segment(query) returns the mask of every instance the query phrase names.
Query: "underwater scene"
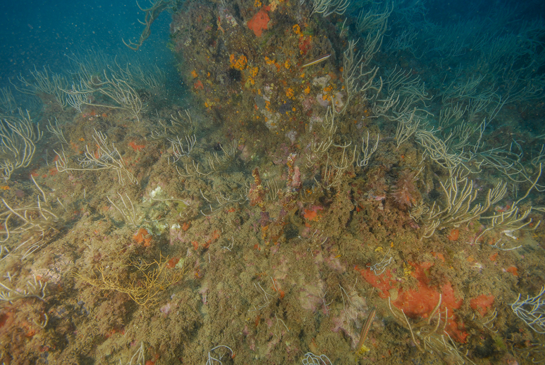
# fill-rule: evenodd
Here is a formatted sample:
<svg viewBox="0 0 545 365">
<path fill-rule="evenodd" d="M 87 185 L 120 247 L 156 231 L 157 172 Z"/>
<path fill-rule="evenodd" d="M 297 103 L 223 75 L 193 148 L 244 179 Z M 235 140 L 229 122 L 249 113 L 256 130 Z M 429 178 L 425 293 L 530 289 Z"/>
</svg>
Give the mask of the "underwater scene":
<svg viewBox="0 0 545 365">
<path fill-rule="evenodd" d="M 545 121 L 545 4 L 540 1 L 340 0 L 173 0 L 48 2 L 29 0 L 0 5 L 4 19 L 0 37 L 0 356 L 1 364 L 118 364 L 123 365 L 212 364 L 545 364 Z"/>
</svg>

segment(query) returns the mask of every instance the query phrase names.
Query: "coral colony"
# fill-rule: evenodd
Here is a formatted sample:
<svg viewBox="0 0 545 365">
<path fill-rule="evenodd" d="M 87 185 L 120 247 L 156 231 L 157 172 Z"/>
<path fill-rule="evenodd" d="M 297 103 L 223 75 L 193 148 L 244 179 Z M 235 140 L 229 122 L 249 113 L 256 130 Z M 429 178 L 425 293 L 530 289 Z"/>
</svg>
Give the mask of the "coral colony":
<svg viewBox="0 0 545 365">
<path fill-rule="evenodd" d="M 1 185 L 0 268 L 0 356 L 3 364 L 253 364 L 528 364 L 545 362 L 545 276 L 545 229 L 539 224 L 545 211 L 544 151 L 545 21 L 507 3 L 465 18 L 448 4 L 407 0 L 360 2 L 345 0 L 153 0 L 148 8 L 142 8 L 144 29 L 137 40 L 125 40 L 127 54 L 111 55 L 98 50 L 82 51 L 70 58 L 66 73 L 54 73 L 46 66 L 34 67 L 2 89 L 0 101 Z M 158 67 L 136 57 L 163 12 L 171 17 L 169 46 L 177 67 Z"/>
</svg>

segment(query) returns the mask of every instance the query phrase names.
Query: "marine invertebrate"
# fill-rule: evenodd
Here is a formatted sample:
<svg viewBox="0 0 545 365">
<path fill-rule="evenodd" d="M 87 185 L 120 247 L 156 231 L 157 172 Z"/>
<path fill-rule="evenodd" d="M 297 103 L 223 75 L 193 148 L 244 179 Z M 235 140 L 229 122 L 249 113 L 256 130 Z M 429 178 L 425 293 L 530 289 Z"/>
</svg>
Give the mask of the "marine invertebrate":
<svg viewBox="0 0 545 365">
<path fill-rule="evenodd" d="M 305 68 L 322 62 L 328 59 L 331 55 L 332 54 L 328 54 L 326 55 L 321 57 L 315 60 L 305 64 L 302 66 L 301 67 L 301 68 Z"/>
<path fill-rule="evenodd" d="M 141 227 L 133 237 L 134 241 L 138 244 L 143 244 L 144 247 L 149 247 L 153 238 L 147 229 Z"/>
<path fill-rule="evenodd" d="M 545 292 L 545 287 L 542 287 L 541 291 L 534 297 L 527 296 L 526 300 L 521 300 L 521 293 L 515 302 L 511 304 L 512 311 L 531 328 L 536 332 L 541 334 L 545 334 L 545 315 L 544 311 L 545 307 L 545 300 L 544 296 Z"/>
<path fill-rule="evenodd" d="M 125 199 L 118 191 L 118 195 L 123 205 L 119 204 L 119 206 L 114 203 L 108 196 L 107 199 L 112 205 L 121 215 L 123 219 L 127 224 L 137 227 L 139 222 L 142 217 L 137 214 L 132 201 L 129 196 L 125 192 Z"/>
<path fill-rule="evenodd" d="M 344 14 L 344 13 L 350 4 L 350 0 L 313 0 L 312 5 L 312 11 L 311 16 L 315 13 L 323 14 L 324 18 L 334 13 L 340 15 Z M 304 0 L 300 2 L 304 3 Z"/>
<path fill-rule="evenodd" d="M 0 160 L 0 170 L 5 181 L 9 180 L 14 170 L 24 167 L 28 167 L 32 159 L 36 149 L 35 144 L 43 137 L 43 132 L 40 132 L 39 125 L 34 125 L 27 110 L 26 115 L 19 109 L 20 118 L 11 118 L 11 120 L 5 119 L 0 122 L 0 152 L 2 156 Z"/>
<path fill-rule="evenodd" d="M 382 88 L 382 81 L 379 87 L 373 86 L 373 81 L 378 72 L 378 68 L 374 67 L 368 71 L 364 72 L 363 68 L 367 66 L 370 60 L 372 55 L 367 54 L 361 55 L 360 52 L 355 52 L 356 42 L 350 40 L 347 48 L 343 53 L 343 67 L 342 76 L 344 80 L 344 90 L 348 96 L 344 107 L 339 110 L 334 109 L 334 112 L 341 114 L 345 113 L 353 97 L 357 94 L 363 95 L 363 99 L 369 98 L 366 96 L 369 91 L 374 90 L 377 96 Z"/>
<path fill-rule="evenodd" d="M 415 185 L 416 177 L 419 171 L 412 171 L 408 169 L 404 169 L 400 174 L 393 191 L 392 196 L 399 207 L 404 210 L 416 204 L 421 198 L 420 194 L 418 190 Z"/>
<path fill-rule="evenodd" d="M 268 14 L 270 7 L 268 6 L 264 6 L 249 20 L 247 24 L 249 29 L 251 29 L 257 37 L 261 37 L 263 30 L 267 29 L 270 18 Z"/>
<path fill-rule="evenodd" d="M 65 208 L 62 202 L 57 198 L 59 205 L 54 208 L 48 200 L 45 193 L 31 174 L 31 179 L 40 193 L 37 197 L 36 205 L 28 205 L 21 207 L 14 206 L 13 203 L 8 203 L 4 198 L 0 199 L 7 210 L 0 213 L 0 243 L 9 242 L 11 238 L 17 235 L 25 235 L 24 240 L 16 245 L 12 245 L 0 246 L 0 261 L 10 255 L 16 254 L 20 254 L 22 259 L 24 259 L 39 249 L 47 243 L 51 237 L 50 233 L 57 232 L 64 222 L 63 218 L 53 212 L 61 207 Z M 7 253 L 2 257 L 3 251 Z"/>
<path fill-rule="evenodd" d="M 376 141 L 373 147 L 369 142 L 369 131 L 367 131 L 367 138 L 362 137 L 361 153 L 356 161 L 357 167 L 364 167 L 368 165 L 369 161 L 373 154 L 377 150 L 380 139 L 380 134 L 377 134 Z"/>
<path fill-rule="evenodd" d="M 448 240 L 451 241 L 457 241 L 459 237 L 459 233 L 460 233 L 459 229 L 455 228 L 454 230 L 453 228 L 447 236 Z"/>
<path fill-rule="evenodd" d="M 225 345 L 218 345 L 210 350 L 208 353 L 206 365 L 211 365 L 215 362 L 220 362 L 218 363 L 222 364 L 221 359 L 223 356 L 222 354 L 219 359 L 217 358 L 212 357 L 211 353 L 216 350 L 220 348 L 224 348 L 229 350 L 231 354 L 230 357 L 232 360 L 235 356 L 235 354 L 233 350 L 229 347 Z"/>
<path fill-rule="evenodd" d="M 33 281 L 27 280 L 26 285 L 26 289 L 18 288 L 14 287 L 10 287 L 2 283 L 0 285 L 3 289 L 0 292 L 0 301 L 4 301 L 11 302 L 18 299 L 34 297 L 43 301 L 45 297 L 46 293 L 47 282 L 43 282 L 34 275 L 33 277 Z M 11 283 L 11 278 L 8 272 L 8 277 Z M 47 315 L 46 318 L 47 321 Z"/>
<path fill-rule="evenodd" d="M 475 188 L 474 181 L 470 180 L 466 177 L 459 177 L 459 172 L 455 172 L 444 185 L 441 181 L 441 186 L 446 196 L 446 207 L 443 209 L 437 206 L 435 202 L 431 208 L 425 214 L 423 220 L 426 225 L 421 238 L 427 238 L 431 237 L 437 228 L 442 229 L 449 227 L 457 227 L 463 224 L 479 218 L 494 204 L 501 200 L 507 191 L 506 184 L 500 181 L 496 186 L 488 191 L 485 203 L 472 204 L 477 197 L 478 192 Z"/>
<path fill-rule="evenodd" d="M 412 113 L 407 112 L 399 115 L 396 119 L 398 123 L 395 136 L 397 149 L 413 135 L 417 132 L 419 126 L 421 121 L 417 115 L 415 119 L 415 111 L 412 111 Z M 423 135 L 427 136 L 427 134 L 421 133 L 416 135 L 417 137 Z M 438 144 L 429 143 L 434 146 Z M 433 137 L 433 133 L 429 135 Z"/>
<path fill-rule="evenodd" d="M 137 51 L 141 47 L 143 43 L 151 34 L 151 26 L 153 23 L 159 16 L 162 12 L 172 7 L 174 2 L 170 0 L 156 0 L 151 2 L 151 7 L 146 9 L 142 8 L 137 2 L 138 7 L 145 13 L 145 18 L 144 22 L 138 21 L 142 24 L 146 26 L 145 27 L 140 36 L 138 42 L 129 41 L 127 44 L 124 40 L 122 40 L 124 44 L 132 50 Z"/>
<path fill-rule="evenodd" d="M 129 141 L 129 146 L 135 151 L 137 152 L 145 148 L 145 143 L 143 144 L 137 144 L 136 141 L 131 141 L 130 143 Z"/>
<path fill-rule="evenodd" d="M 485 316 L 491 307 L 494 302 L 495 297 L 492 295 L 488 295 L 482 294 L 477 297 L 470 300 L 470 304 L 472 309 L 480 313 L 482 317 L 486 317 Z"/>
<path fill-rule="evenodd" d="M 230 61 L 231 67 L 237 70 L 241 71 L 245 69 L 247 64 L 247 57 L 244 55 L 240 55 L 237 59 L 234 54 L 230 54 Z"/>
<path fill-rule="evenodd" d="M 451 337 L 458 342 L 465 343 L 467 335 L 463 324 L 453 312 L 461 307 L 463 303 L 463 299 L 456 299 L 454 288 L 448 280 L 438 288 L 430 284 L 429 272 L 434 264 L 428 262 L 418 263 L 411 263 L 408 273 L 417 280 L 417 289 L 398 289 L 393 278 L 390 270 L 388 268 L 383 275 L 376 275 L 371 269 L 360 269 L 356 268 L 362 275 L 366 281 L 376 288 L 380 290 L 379 295 L 382 298 L 390 298 L 390 290 L 397 290 L 398 294 L 396 299 L 393 301 L 393 305 L 404 313 L 402 314 L 412 318 L 428 318 L 428 322 L 436 313 L 438 309 L 446 311 L 450 314 L 443 319 L 443 330 Z"/>
<path fill-rule="evenodd" d="M 302 364 L 305 365 L 330 365 L 332 364 L 331 360 L 326 356 L 328 355 L 323 354 L 319 356 L 311 352 L 307 352 L 302 360 Z"/>
<path fill-rule="evenodd" d="M 144 105 L 140 95 L 131 84 L 135 84 L 134 78 L 131 73 L 117 74 L 112 71 L 110 77 L 105 69 L 102 76 L 97 76 L 81 77 L 79 85 L 73 84 L 71 89 L 58 89 L 66 94 L 66 98 L 69 104 L 81 112 L 82 105 L 87 105 L 95 107 L 104 107 L 114 109 L 120 109 L 131 113 L 136 120 L 140 121 L 140 112 L 144 109 Z M 117 105 L 111 105 L 95 104 L 94 98 L 90 98 L 94 93 L 98 93 L 110 99 Z"/>
<path fill-rule="evenodd" d="M 168 268 L 169 259 L 161 256 L 158 261 L 156 260 L 150 263 L 133 263 L 129 266 L 135 275 L 125 282 L 118 275 L 112 274 L 106 274 L 105 267 L 101 266 L 97 269 L 98 274 L 93 277 L 86 276 L 78 273 L 74 276 L 82 281 L 103 290 L 114 290 L 126 294 L 139 305 L 147 305 L 154 304 L 158 299 L 158 294 L 182 279 L 184 275 L 188 270 L 189 265 L 184 265 L 181 270 L 174 268 L 172 269 Z"/>
<path fill-rule="evenodd" d="M 172 163 L 176 162 L 181 158 L 190 154 L 196 144 L 197 140 L 195 135 L 191 136 L 185 135 L 186 145 L 184 149 L 184 144 L 180 137 L 176 136 L 176 139 L 168 139 L 171 144 L 172 154 L 173 154 Z M 169 161 L 170 163 L 170 158 Z"/>
<path fill-rule="evenodd" d="M 466 360 L 472 363 L 468 358 L 460 353 L 455 343 L 445 329 L 449 321 L 448 307 L 446 307 L 443 315 L 440 308 L 442 300 L 442 296 L 440 294 L 437 304 L 427 319 L 424 319 L 416 324 L 412 324 L 407 317 L 403 309 L 393 308 L 389 297 L 388 302 L 389 308 L 392 314 L 402 325 L 408 329 L 411 335 L 413 342 L 420 351 L 427 351 L 431 354 L 435 354 L 444 360 L 448 358 L 458 364 L 465 364 Z"/>
<path fill-rule="evenodd" d="M 79 161 L 80 167 L 78 168 L 68 166 L 68 161 L 69 161 L 64 152 L 60 153 L 55 151 L 57 158 L 55 162 L 55 166 L 59 172 L 74 171 L 94 171 L 110 169 L 115 170 L 118 176 L 118 181 L 123 185 L 125 181 L 124 175 L 132 184 L 138 184 L 138 181 L 132 173 L 127 169 L 127 165 L 114 145 L 110 147 L 107 142 L 107 136 L 102 132 L 95 130 L 93 137 L 96 143 L 97 150 L 93 152 L 89 150 L 89 148 L 86 144 L 86 150 L 83 158 Z"/>
<path fill-rule="evenodd" d="M 260 177 L 258 168 L 255 168 L 252 173 L 253 179 L 254 177 L 254 182 L 251 186 L 249 191 L 248 196 L 250 200 L 250 205 L 253 206 L 258 205 L 262 211 L 265 211 L 264 203 L 266 197 L 267 189 L 263 187 L 261 178 Z"/>
<path fill-rule="evenodd" d="M 374 318 L 376 314 L 376 310 L 373 310 L 366 321 L 363 327 L 362 328 L 360 339 L 356 347 L 356 353 L 359 354 L 363 354 L 370 351 L 370 349 L 364 344 L 368 334 L 370 328 Z"/>
</svg>

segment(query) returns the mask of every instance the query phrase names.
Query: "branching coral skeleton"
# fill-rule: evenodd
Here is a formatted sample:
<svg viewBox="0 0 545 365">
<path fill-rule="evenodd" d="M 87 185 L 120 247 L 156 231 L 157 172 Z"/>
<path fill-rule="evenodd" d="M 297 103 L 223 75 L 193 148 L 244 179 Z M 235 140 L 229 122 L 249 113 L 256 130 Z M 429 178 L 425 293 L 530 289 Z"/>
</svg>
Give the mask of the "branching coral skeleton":
<svg viewBox="0 0 545 365">
<path fill-rule="evenodd" d="M 156 260 L 150 263 L 134 263 L 129 266 L 135 269 L 138 277 L 131 279 L 126 283 L 114 274 L 106 275 L 105 268 L 101 266 L 97 268 L 98 274 L 96 277 L 90 277 L 77 273 L 76 277 L 82 281 L 103 290 L 114 290 L 126 294 L 139 305 L 146 305 L 155 303 L 160 292 L 168 288 L 177 282 L 181 280 L 188 269 L 188 265 L 184 265 L 183 269 L 171 268 L 167 268 L 168 259 L 161 256 L 159 261 Z"/>
<path fill-rule="evenodd" d="M 142 8 L 137 2 L 138 7 L 145 13 L 145 18 L 144 22 L 138 20 L 139 24 L 146 25 L 140 36 L 138 42 L 129 41 L 129 44 L 123 40 L 123 43 L 129 48 L 136 51 L 141 47 L 144 42 L 151 34 L 151 26 L 153 23 L 159 16 L 162 12 L 172 7 L 173 5 L 173 1 L 167 0 L 151 0 L 152 7 L 146 9 Z"/>
</svg>

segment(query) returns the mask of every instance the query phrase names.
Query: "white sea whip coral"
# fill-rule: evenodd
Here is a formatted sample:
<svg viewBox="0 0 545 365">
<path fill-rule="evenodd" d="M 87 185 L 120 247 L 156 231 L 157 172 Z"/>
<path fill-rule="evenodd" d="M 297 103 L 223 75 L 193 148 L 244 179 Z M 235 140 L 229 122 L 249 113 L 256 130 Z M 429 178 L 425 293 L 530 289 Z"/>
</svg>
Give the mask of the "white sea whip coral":
<svg viewBox="0 0 545 365">
<path fill-rule="evenodd" d="M 542 287 L 540 293 L 534 297 L 527 296 L 527 299 L 521 301 L 521 293 L 511 307 L 514 313 L 536 332 L 541 334 L 545 334 L 545 299 L 543 296 L 545 293 L 545 287 Z"/>
</svg>

